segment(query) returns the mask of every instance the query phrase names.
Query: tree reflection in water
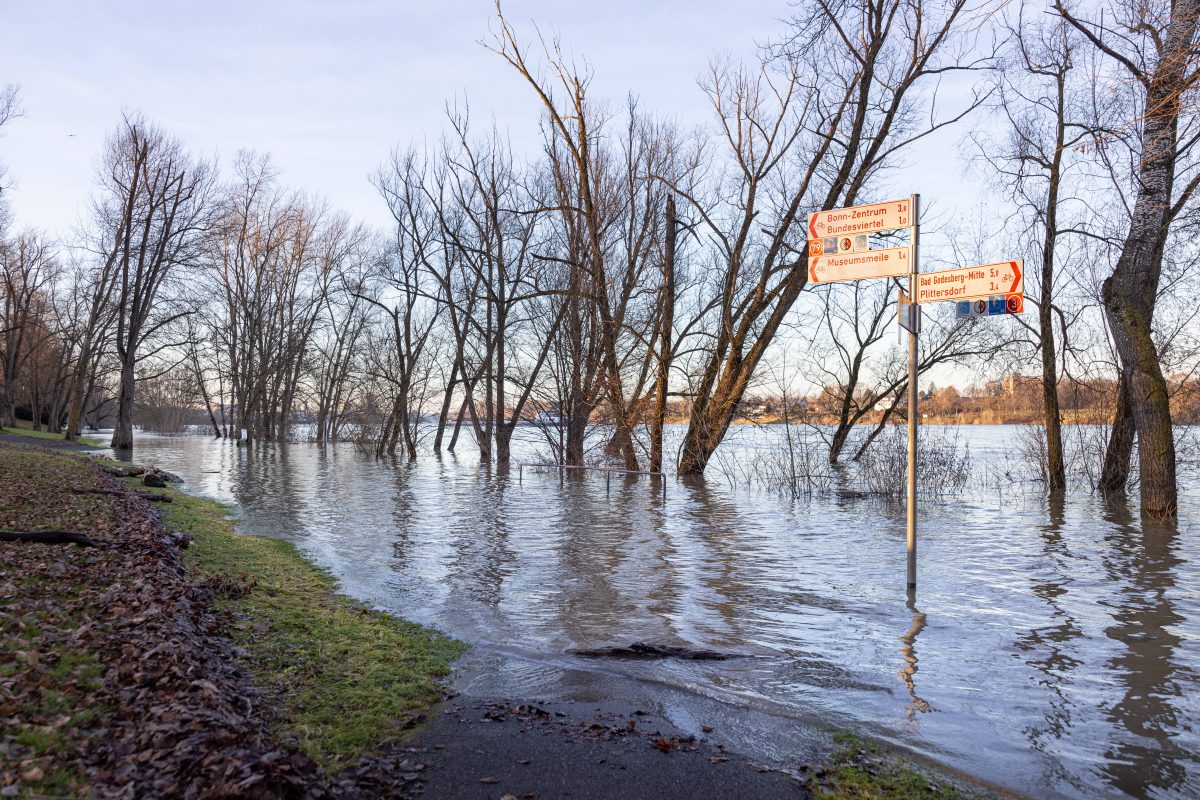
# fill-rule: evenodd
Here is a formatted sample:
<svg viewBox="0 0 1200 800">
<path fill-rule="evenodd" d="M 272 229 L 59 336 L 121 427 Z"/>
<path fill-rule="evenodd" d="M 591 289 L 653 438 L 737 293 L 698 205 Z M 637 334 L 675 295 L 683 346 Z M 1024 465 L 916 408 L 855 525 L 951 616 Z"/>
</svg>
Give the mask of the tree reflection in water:
<svg viewBox="0 0 1200 800">
<path fill-rule="evenodd" d="M 1112 503 L 1105 518 L 1113 524 L 1104 538 L 1109 549 L 1103 563 L 1117 592 L 1109 603 L 1113 622 L 1104 632 L 1126 648 L 1108 662 L 1109 670 L 1123 688 L 1121 700 L 1104 709 L 1107 719 L 1118 726 L 1106 752 L 1106 762 L 1100 770 L 1109 784 L 1134 797 L 1150 796 L 1154 790 L 1178 791 L 1192 781 L 1192 788 L 1200 792 L 1195 772 L 1189 776 L 1188 763 L 1196 764 L 1197 755 L 1181 747 L 1175 739 L 1186 720 L 1180 720 L 1177 704 L 1183 700 L 1183 683 L 1195 681 L 1196 673 L 1176 662 L 1175 653 L 1182 640 L 1173 627 L 1187 620 L 1172 605 L 1171 596 L 1176 588 L 1175 570 L 1183 561 L 1175 552 L 1177 530 L 1174 523 L 1134 522 L 1128 506 Z"/>
<path fill-rule="evenodd" d="M 1074 682 L 1072 674 L 1082 663 L 1076 656 L 1075 643 L 1086 634 L 1067 603 L 1073 582 L 1072 575 L 1079 568 L 1081 557 L 1072 552 L 1069 541 L 1064 535 L 1065 515 L 1065 494 L 1055 492 L 1048 497 L 1048 522 L 1040 527 L 1041 555 L 1031 585 L 1032 594 L 1045 603 L 1047 624 L 1033 628 L 1014 642 L 1019 649 L 1028 653 L 1025 663 L 1038 671 L 1037 683 L 1051 694 L 1045 699 L 1045 726 L 1031 725 L 1023 730 L 1032 745 L 1039 753 L 1053 750 L 1056 743 L 1069 735 L 1072 726 L 1074 705 L 1070 690 Z M 1057 778 L 1085 791 L 1087 783 L 1055 762 L 1047 762 Z"/>
</svg>

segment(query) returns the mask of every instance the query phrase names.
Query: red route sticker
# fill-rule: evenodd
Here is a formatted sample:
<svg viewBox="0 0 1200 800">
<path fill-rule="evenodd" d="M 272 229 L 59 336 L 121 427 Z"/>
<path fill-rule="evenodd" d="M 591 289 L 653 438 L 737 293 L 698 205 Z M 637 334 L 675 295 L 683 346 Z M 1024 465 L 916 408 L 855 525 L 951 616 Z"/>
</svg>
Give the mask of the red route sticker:
<svg viewBox="0 0 1200 800">
<path fill-rule="evenodd" d="M 1013 314 L 1023 313 L 1023 294 L 1010 294 L 1006 296 L 1006 313 Z"/>
</svg>

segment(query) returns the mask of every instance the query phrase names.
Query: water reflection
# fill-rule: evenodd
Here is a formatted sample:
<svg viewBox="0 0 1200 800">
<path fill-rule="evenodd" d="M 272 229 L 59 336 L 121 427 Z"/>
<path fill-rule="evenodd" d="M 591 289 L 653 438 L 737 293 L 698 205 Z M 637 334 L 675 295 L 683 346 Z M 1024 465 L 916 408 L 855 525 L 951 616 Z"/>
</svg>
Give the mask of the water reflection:
<svg viewBox="0 0 1200 800">
<path fill-rule="evenodd" d="M 1070 734 L 1077 701 L 1073 693 L 1073 671 L 1082 664 L 1074 654 L 1074 643 L 1086 635 L 1070 607 L 1071 576 L 1080 561 L 1072 552 L 1066 529 L 1066 506 L 1064 493 L 1053 493 L 1047 499 L 1047 521 L 1038 527 L 1040 542 L 1040 557 L 1030 566 L 1032 594 L 1046 606 L 1039 623 L 1017 639 L 1016 647 L 1028 654 L 1024 662 L 1037 671 L 1029 677 L 1041 694 L 1042 720 L 1025 728 L 1025 733 L 1035 750 L 1042 753 L 1052 752 L 1060 741 Z M 1086 790 L 1088 781 L 1051 760 L 1043 766 L 1059 781 L 1066 781 L 1081 791 Z"/>
<path fill-rule="evenodd" d="M 1103 772 L 1110 784 L 1135 797 L 1151 796 L 1161 789 L 1184 786 L 1189 780 L 1187 762 L 1196 764 L 1197 753 L 1185 751 L 1176 740 L 1181 724 L 1179 703 L 1189 703 L 1194 715 L 1195 699 L 1186 695 L 1184 683 L 1194 683 L 1196 672 L 1176 662 L 1176 651 L 1182 641 L 1174 628 L 1187 620 L 1175 610 L 1171 599 L 1176 585 L 1175 571 L 1184 561 L 1175 554 L 1176 528 L 1173 523 L 1142 521 L 1136 525 L 1131 510 L 1122 503 L 1112 503 L 1105 518 L 1112 523 L 1104 538 L 1110 550 L 1104 565 L 1118 591 L 1104 603 L 1113 609 L 1111 624 L 1104 633 L 1124 646 L 1108 663 L 1123 692 L 1120 699 L 1105 710 L 1107 719 L 1116 724 Z M 1200 781 L 1192 788 L 1200 790 Z"/>
<path fill-rule="evenodd" d="M 908 691 L 910 701 L 905 714 L 911 721 L 917 713 L 928 713 L 931 709 L 930 704 L 917 694 L 915 676 L 918 671 L 918 658 L 916 652 L 916 640 L 927 624 L 926 616 L 915 606 L 915 591 L 910 589 L 907 596 L 906 607 L 912 614 L 912 623 L 910 628 L 900 639 L 903 644 L 900 652 L 906 665 L 898 672 Z"/>
<path fill-rule="evenodd" d="M 729 488 L 721 480 L 672 480 L 665 495 L 658 481 L 534 470 L 502 474 L 449 454 L 412 463 L 380 461 L 345 446 L 261 445 L 248 449 L 202 439 L 146 439 L 139 442 L 139 457 L 185 476 L 191 488 L 240 505 L 245 530 L 290 538 L 360 599 L 446 630 L 477 645 L 456 678 L 474 692 L 590 701 L 610 696 L 669 707 L 678 719 L 702 720 L 700 701 L 729 709 L 727 733 L 742 750 L 787 758 L 778 748 L 804 718 L 861 726 L 958 767 L 1036 797 L 1199 797 L 1200 704 L 1193 699 L 1200 688 L 1200 535 L 1147 528 L 1121 508 L 1105 510 L 1086 496 L 965 495 L 924 506 L 920 602 L 899 603 L 904 579 L 904 508 L 849 495 L 798 502 Z M 622 644 L 638 640 L 721 650 L 746 656 L 722 662 L 585 660 L 566 653 L 571 647 Z M 1004 458 L 1006 430 L 969 429 L 973 459 Z M 1194 486 L 1183 493 L 1181 520 L 1194 527 L 1198 500 Z M 741 432 L 745 441 L 773 434 L 763 430 Z"/>
</svg>

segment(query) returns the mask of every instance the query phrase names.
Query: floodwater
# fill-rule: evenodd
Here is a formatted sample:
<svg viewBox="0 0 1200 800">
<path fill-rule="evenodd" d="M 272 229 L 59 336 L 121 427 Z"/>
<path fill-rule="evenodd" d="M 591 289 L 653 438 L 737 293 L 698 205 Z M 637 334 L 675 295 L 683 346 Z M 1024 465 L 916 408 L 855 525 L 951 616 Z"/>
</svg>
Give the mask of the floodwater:
<svg viewBox="0 0 1200 800">
<path fill-rule="evenodd" d="M 803 750 L 812 722 L 857 728 L 995 784 L 1037 797 L 1200 798 L 1200 487 L 1193 472 L 1174 527 L 1144 525 L 1126 509 L 1107 508 L 1084 491 L 1054 505 L 1036 493 L 980 490 L 922 504 L 916 602 L 906 600 L 903 505 L 835 497 L 793 501 L 711 477 L 703 482 L 616 477 L 529 470 L 501 475 L 480 467 L 468 441 L 459 456 L 425 457 L 414 465 L 378 461 L 345 445 L 260 445 L 251 450 L 200 437 L 141 437 L 135 457 L 181 474 L 192 491 L 237 505 L 242 530 L 292 540 L 360 600 L 436 627 L 476 645 L 457 673 L 455 686 L 470 694 L 596 702 L 611 698 L 654 707 L 688 730 L 714 724 L 724 741 L 756 758 L 785 765 Z M 638 641 L 706 648 L 745 655 L 728 661 L 624 661 L 582 658 L 564 651 Z M 978 426 L 962 428 L 977 469 L 1010 447 L 1011 428 Z M 732 449 L 778 434 L 768 428 L 741 432 Z M 515 460 L 535 460 L 532 430 Z"/>
</svg>

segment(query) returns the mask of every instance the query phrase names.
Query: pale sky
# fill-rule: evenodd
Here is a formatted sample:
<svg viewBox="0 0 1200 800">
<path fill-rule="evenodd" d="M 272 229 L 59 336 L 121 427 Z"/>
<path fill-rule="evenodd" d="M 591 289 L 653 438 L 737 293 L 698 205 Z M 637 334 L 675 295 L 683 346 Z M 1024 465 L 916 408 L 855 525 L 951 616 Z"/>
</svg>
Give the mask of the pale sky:
<svg viewBox="0 0 1200 800">
<path fill-rule="evenodd" d="M 176 3 L 123 0 L 8 0 L 1 8 L 6 41 L 0 51 L 0 83 L 18 83 L 25 115 L 7 126 L 0 141 L 0 155 L 16 185 L 9 194 L 18 227 L 31 226 L 68 238 L 93 183 L 94 165 L 106 133 L 115 126 L 123 109 L 140 109 L 199 152 L 217 156 L 226 165 L 242 147 L 271 153 L 286 184 L 326 196 L 332 205 L 369 222 L 383 224 L 387 211 L 366 178 L 395 146 L 440 136 L 446 101 L 467 97 L 478 125 L 494 117 L 521 150 L 536 146 L 538 107 L 530 91 L 511 69 L 477 43 L 488 35 L 495 8 L 490 0 L 376 0 Z M 504 12 L 523 35 L 532 36 L 534 21 L 546 32 L 559 32 L 566 48 L 594 66 L 594 94 L 620 104 L 631 91 L 645 107 L 689 125 L 706 122 L 709 110 L 695 80 L 715 53 L 750 56 L 756 44 L 779 32 L 790 7 L 781 0 L 610 1 L 604 4 L 543 0 L 507 0 Z M 952 156 L 961 129 L 917 152 L 917 164 L 892 178 L 897 197 L 922 191 L 928 209 L 978 200 L 961 186 L 961 167 Z"/>
<path fill-rule="evenodd" d="M 141 109 L 200 153 L 217 154 L 226 165 L 241 147 L 271 152 L 287 184 L 326 195 L 333 205 L 369 221 L 383 223 L 386 210 L 366 178 L 395 145 L 439 137 L 446 101 L 467 96 L 478 125 L 494 117 L 520 147 L 534 146 L 538 110 L 531 92 L 501 60 L 477 43 L 487 36 L 495 8 L 489 0 L 352 0 L 341 2 L 170 2 L 17 0 L 3 3 L 4 46 L 0 50 L 0 83 L 18 83 L 25 116 L 8 126 L 0 143 L 0 154 L 17 186 L 10 196 L 18 223 L 65 233 L 91 187 L 96 156 L 123 108 Z M 777 0 L 583 3 L 509 0 L 505 15 L 531 36 L 532 22 L 561 34 L 565 45 L 594 65 L 596 93 L 620 102 L 631 89 L 647 106 L 692 124 L 702 121 L 707 110 L 694 82 L 711 55 L 721 50 L 742 54 L 776 30 L 788 7 Z"/>
</svg>

